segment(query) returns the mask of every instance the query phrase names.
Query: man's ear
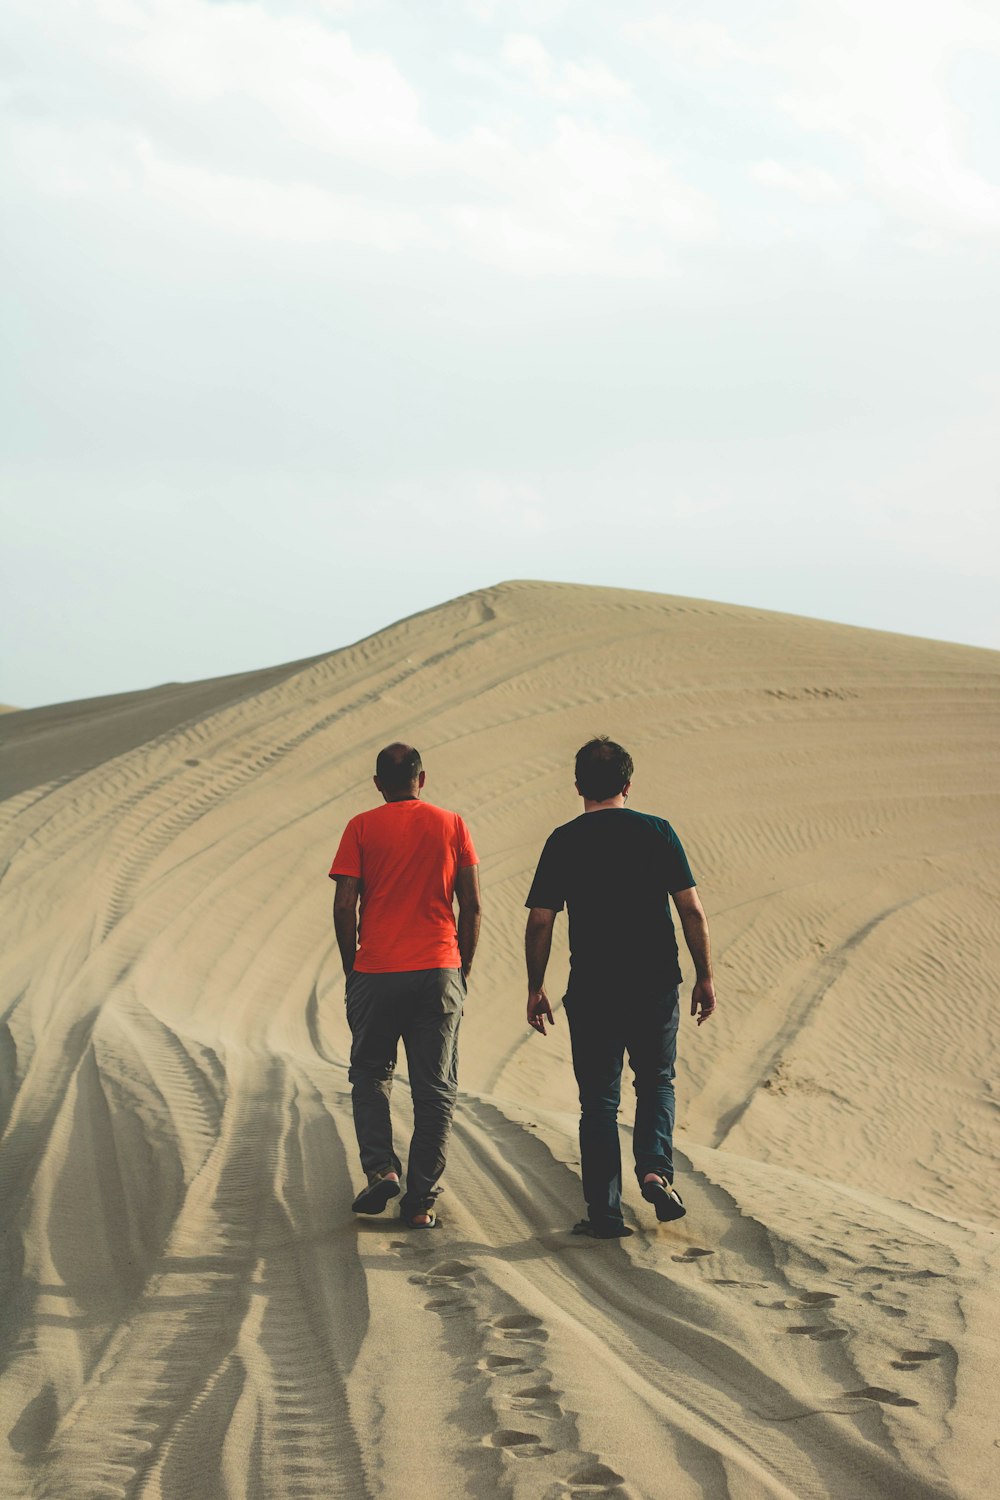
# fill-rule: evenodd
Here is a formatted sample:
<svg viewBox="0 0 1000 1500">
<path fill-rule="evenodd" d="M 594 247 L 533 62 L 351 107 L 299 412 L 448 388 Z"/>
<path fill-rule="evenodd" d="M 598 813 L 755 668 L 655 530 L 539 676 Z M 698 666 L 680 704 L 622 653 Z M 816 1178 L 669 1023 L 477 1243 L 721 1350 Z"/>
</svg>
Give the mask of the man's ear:
<svg viewBox="0 0 1000 1500">
<path fill-rule="evenodd" d="M 627 781 L 624 786 L 622 790 L 622 795 L 625 796 L 629 793 L 631 785 L 631 781 Z"/>
<path fill-rule="evenodd" d="M 381 793 L 382 789 L 381 782 L 377 776 L 373 776 L 372 780 L 377 790 Z"/>
<path fill-rule="evenodd" d="M 578 795 L 582 796 L 584 795 L 580 790 L 578 782 L 575 781 L 574 784 L 576 791 Z"/>
<path fill-rule="evenodd" d="M 419 772 L 418 779 L 418 788 L 423 789 L 426 778 L 426 773 L 423 769 Z"/>
</svg>

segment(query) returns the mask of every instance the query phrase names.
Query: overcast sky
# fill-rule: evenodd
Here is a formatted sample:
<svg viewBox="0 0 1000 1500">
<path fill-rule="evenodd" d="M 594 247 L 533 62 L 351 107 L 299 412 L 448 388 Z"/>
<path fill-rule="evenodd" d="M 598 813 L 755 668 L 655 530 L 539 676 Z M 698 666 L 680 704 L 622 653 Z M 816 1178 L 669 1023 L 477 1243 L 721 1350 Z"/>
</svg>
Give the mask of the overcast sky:
<svg viewBox="0 0 1000 1500">
<path fill-rule="evenodd" d="M 413 611 L 503 578 L 546 578 L 658 590 L 999 647 L 1000 5 L 946 0 L 600 0 L 5 0 L 2 164 L 4 632 L 0 701 L 26 706 L 269 665 L 343 645 Z"/>
</svg>

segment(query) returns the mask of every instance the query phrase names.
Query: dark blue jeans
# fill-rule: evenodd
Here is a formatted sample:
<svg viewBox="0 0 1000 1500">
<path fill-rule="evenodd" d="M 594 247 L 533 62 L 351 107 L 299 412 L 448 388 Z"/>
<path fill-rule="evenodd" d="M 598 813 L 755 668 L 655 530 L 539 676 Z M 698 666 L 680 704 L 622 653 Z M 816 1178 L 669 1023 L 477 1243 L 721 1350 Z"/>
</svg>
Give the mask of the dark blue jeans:
<svg viewBox="0 0 1000 1500">
<path fill-rule="evenodd" d="M 623 1062 L 626 1051 L 634 1077 L 636 1104 L 633 1144 L 636 1174 L 639 1182 L 652 1171 L 674 1180 L 672 1146 L 675 1106 L 674 1082 L 679 1011 L 679 990 L 674 988 L 656 993 L 644 987 L 636 991 L 618 984 L 599 988 L 571 981 L 565 1002 L 581 1108 L 580 1139 L 583 1191 L 591 1223 L 602 1229 L 621 1224 L 622 1165 L 617 1120 L 619 1110 Z"/>
</svg>

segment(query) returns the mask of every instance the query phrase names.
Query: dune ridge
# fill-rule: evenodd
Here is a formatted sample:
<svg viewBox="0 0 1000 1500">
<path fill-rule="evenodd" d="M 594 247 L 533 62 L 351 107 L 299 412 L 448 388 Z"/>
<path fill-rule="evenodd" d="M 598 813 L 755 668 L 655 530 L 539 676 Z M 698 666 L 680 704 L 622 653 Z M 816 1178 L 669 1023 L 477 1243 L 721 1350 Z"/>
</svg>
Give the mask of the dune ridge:
<svg viewBox="0 0 1000 1500">
<path fill-rule="evenodd" d="M 520 581 L 467 595 L 327 656 L 256 674 L 4 716 L 1 747 L 0 874 L 6 929 L 0 1001 L 0 1493 L 15 1498 L 160 1500 L 501 1493 L 513 1496 L 980 1497 L 990 1491 L 1000 1440 L 991 1394 L 997 1371 L 997 1039 L 1000 655 L 693 599 Z M 722 1009 L 710 1027 L 683 1029 L 677 1095 L 686 1220 L 658 1228 L 631 1187 L 627 1212 L 640 1232 L 621 1245 L 580 1244 L 564 1232 L 580 1212 L 572 1073 L 563 1018 L 544 1041 L 523 1025 L 522 900 L 544 835 L 574 815 L 571 754 L 595 730 L 623 739 L 636 757 L 635 805 L 668 815 L 683 836 L 713 925 Z M 348 1040 L 325 874 L 343 822 L 371 802 L 374 751 L 397 736 L 420 745 L 430 796 L 468 816 L 481 854 L 487 920 L 462 1034 L 461 1090 L 439 1232 L 410 1236 L 390 1218 L 355 1223 L 347 1209 L 359 1179 L 346 1073 Z M 554 954 L 552 993 L 565 973 L 564 933 Z M 404 1131 L 409 1107 L 399 1086 L 393 1108 Z"/>
</svg>

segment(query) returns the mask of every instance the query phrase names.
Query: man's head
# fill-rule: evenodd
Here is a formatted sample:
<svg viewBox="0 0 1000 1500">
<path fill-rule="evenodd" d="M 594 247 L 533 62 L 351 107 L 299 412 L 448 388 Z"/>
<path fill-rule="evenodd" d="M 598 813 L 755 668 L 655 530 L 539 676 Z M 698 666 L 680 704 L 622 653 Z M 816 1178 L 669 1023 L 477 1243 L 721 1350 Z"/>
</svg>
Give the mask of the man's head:
<svg viewBox="0 0 1000 1500">
<path fill-rule="evenodd" d="M 378 753 L 374 781 L 377 788 L 382 794 L 386 801 L 400 800 L 416 796 L 425 783 L 425 776 L 419 752 L 413 747 L 400 742 L 396 742 L 385 747 Z"/>
<path fill-rule="evenodd" d="M 627 790 L 634 770 L 632 758 L 623 747 L 605 736 L 598 736 L 587 742 L 577 753 L 575 764 L 576 785 L 579 792 L 587 801 L 603 802 L 616 798 Z"/>
</svg>

